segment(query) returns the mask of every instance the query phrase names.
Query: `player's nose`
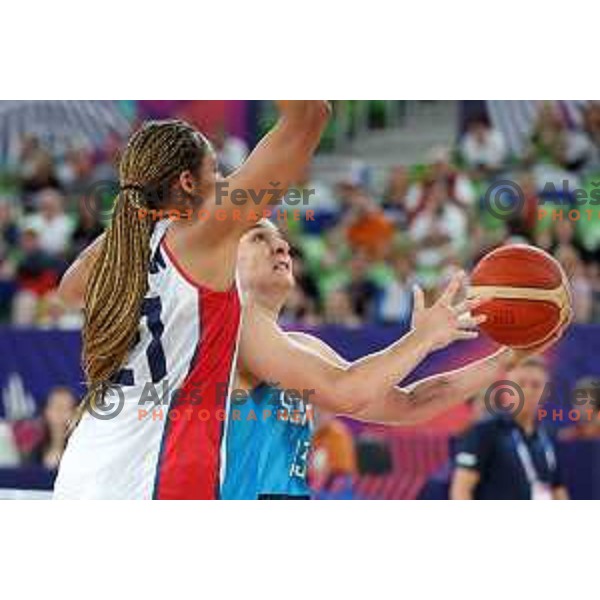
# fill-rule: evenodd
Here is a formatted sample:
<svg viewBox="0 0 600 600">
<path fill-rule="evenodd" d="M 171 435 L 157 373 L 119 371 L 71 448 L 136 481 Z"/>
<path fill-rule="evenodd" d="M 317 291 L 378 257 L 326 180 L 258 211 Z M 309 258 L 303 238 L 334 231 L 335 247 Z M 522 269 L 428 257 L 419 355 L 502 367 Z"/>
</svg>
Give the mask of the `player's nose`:
<svg viewBox="0 0 600 600">
<path fill-rule="evenodd" d="M 273 243 L 273 250 L 275 254 L 281 255 L 285 255 L 285 256 L 289 255 L 290 247 L 287 241 L 281 238 L 276 238 Z"/>
</svg>

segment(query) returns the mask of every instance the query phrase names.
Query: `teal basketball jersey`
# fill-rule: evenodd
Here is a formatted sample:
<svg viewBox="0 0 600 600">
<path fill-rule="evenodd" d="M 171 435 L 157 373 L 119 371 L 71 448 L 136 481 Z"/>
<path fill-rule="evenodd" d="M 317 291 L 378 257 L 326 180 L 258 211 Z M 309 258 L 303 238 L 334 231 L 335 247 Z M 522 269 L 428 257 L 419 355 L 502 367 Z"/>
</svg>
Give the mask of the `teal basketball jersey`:
<svg viewBox="0 0 600 600">
<path fill-rule="evenodd" d="M 309 498 L 310 492 L 307 483 L 307 464 L 314 421 L 312 405 L 301 399 L 291 398 L 281 389 L 261 383 L 242 400 L 232 399 L 227 420 L 225 473 L 221 491 L 221 499 L 276 499 Z"/>
</svg>

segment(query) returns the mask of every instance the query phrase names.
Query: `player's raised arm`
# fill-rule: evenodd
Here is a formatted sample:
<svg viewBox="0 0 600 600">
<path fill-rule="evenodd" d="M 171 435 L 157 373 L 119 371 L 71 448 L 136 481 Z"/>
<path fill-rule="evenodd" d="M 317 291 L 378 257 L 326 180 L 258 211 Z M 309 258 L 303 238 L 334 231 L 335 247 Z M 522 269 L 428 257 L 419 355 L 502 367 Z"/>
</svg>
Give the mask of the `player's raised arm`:
<svg viewBox="0 0 600 600">
<path fill-rule="evenodd" d="M 251 217 L 256 213 L 258 219 L 267 207 L 278 202 L 291 184 L 295 181 L 308 164 L 318 144 L 330 114 L 330 104 L 326 101 L 316 100 L 296 101 L 295 100 L 275 101 L 279 112 L 279 117 L 275 125 L 261 140 L 241 167 L 222 182 L 217 184 L 216 199 L 216 208 L 225 209 L 230 215 L 230 230 L 238 234 L 250 228 L 253 224 Z"/>
<path fill-rule="evenodd" d="M 351 363 L 340 362 L 300 343 L 282 331 L 269 315 L 258 305 L 248 304 L 245 309 L 240 348 L 240 359 L 244 368 L 260 379 L 277 383 L 281 387 L 296 390 L 301 394 L 311 394 L 310 400 L 320 407 L 331 412 L 387 422 L 403 422 L 407 411 L 412 413 L 410 393 L 395 386 L 432 351 L 445 346 L 455 340 L 475 338 L 477 333 L 473 330 L 482 320 L 470 318 L 469 312 L 474 303 L 470 301 L 454 305 L 453 300 L 460 286 L 463 274 L 456 275 L 440 299 L 413 330 L 388 348 Z M 400 400 L 385 411 L 380 410 L 382 398 Z M 422 299 L 419 291 L 415 300 L 419 305 Z"/>
</svg>

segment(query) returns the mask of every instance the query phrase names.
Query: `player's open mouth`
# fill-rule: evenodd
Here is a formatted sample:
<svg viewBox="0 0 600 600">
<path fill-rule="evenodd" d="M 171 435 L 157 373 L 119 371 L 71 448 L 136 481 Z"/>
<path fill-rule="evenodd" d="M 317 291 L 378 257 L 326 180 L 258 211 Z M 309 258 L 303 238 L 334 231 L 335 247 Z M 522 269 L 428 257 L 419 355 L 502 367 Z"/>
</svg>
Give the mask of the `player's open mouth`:
<svg viewBox="0 0 600 600">
<path fill-rule="evenodd" d="M 274 265 L 273 269 L 274 271 L 278 271 L 289 272 L 291 266 L 289 262 L 283 261 L 279 261 Z"/>
</svg>

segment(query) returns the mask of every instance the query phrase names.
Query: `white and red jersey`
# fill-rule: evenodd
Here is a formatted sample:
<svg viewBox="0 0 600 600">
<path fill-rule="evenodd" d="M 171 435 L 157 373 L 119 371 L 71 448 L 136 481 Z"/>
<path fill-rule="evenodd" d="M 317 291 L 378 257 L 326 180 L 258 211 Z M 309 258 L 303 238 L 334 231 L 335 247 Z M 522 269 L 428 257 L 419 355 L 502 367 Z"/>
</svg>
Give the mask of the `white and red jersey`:
<svg viewBox="0 0 600 600">
<path fill-rule="evenodd" d="M 143 301 L 138 340 L 115 379 L 118 392 L 110 392 L 110 404 L 115 406 L 114 414 L 107 412 L 104 419 L 93 412 L 86 412 L 70 438 L 61 463 L 54 490 L 54 498 L 189 499 L 218 498 L 221 475 L 224 471 L 224 433 L 230 386 L 233 380 L 240 322 L 240 303 L 236 285 L 226 292 L 216 292 L 194 282 L 179 265 L 166 243 L 165 234 L 170 222 L 165 220 L 157 223 L 151 239 L 151 259 L 148 276 L 148 291 Z"/>
</svg>

